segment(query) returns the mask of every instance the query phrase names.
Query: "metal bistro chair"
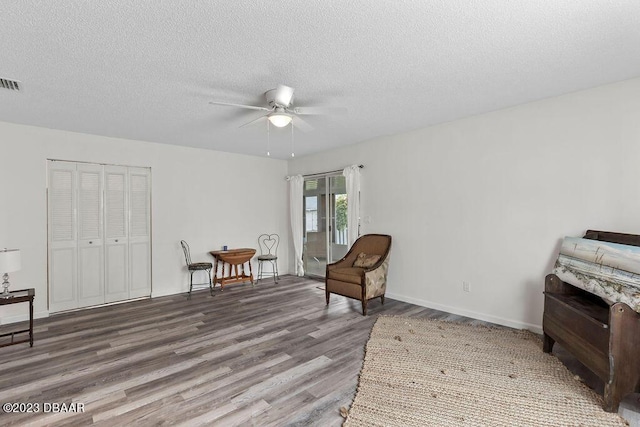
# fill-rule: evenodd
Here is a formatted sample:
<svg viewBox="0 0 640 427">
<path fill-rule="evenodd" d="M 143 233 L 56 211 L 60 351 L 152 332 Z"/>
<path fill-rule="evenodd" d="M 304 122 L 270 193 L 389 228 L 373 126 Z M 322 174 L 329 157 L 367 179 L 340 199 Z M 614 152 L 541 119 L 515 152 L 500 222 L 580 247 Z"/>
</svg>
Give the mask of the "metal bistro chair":
<svg viewBox="0 0 640 427">
<path fill-rule="evenodd" d="M 258 262 L 258 272 L 256 282 L 257 283 L 263 278 L 264 272 L 263 264 L 267 262 L 271 263 L 271 274 L 274 279 L 274 283 L 278 283 L 279 275 L 277 261 L 277 251 L 279 243 L 279 234 L 263 234 L 259 236 L 258 241 L 260 250 L 260 254 L 257 258 Z"/>
<path fill-rule="evenodd" d="M 211 274 L 213 266 L 211 262 L 205 262 L 193 263 L 191 259 L 189 246 L 186 241 L 182 240 L 181 245 L 184 253 L 185 259 L 190 276 L 190 284 L 188 296 L 188 299 L 190 299 L 193 286 L 193 273 L 196 271 L 207 271 L 208 276 L 209 280 L 209 286 L 211 295 L 213 296 L 213 285 L 212 281 Z"/>
</svg>

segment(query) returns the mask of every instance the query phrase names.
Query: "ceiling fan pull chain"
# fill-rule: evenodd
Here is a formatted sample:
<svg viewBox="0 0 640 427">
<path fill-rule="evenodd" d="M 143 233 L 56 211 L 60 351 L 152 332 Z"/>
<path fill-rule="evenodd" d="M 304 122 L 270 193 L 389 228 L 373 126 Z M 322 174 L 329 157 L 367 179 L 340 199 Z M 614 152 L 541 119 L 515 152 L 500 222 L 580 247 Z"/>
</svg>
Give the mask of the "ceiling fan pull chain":
<svg viewBox="0 0 640 427">
<path fill-rule="evenodd" d="M 294 127 L 292 122 L 291 127 L 291 156 L 292 158 L 295 156 L 294 151 Z"/>
<path fill-rule="evenodd" d="M 270 157 L 270 121 L 268 120 L 266 120 L 267 124 L 267 151 L 266 155 Z"/>
</svg>

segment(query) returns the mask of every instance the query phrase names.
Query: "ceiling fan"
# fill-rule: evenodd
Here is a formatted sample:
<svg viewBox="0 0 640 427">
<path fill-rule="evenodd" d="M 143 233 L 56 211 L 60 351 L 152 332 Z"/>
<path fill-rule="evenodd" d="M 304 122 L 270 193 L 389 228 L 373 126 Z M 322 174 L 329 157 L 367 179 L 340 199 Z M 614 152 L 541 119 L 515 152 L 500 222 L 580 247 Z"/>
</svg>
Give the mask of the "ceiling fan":
<svg viewBox="0 0 640 427">
<path fill-rule="evenodd" d="M 268 106 L 257 106 L 231 103 L 214 101 L 210 101 L 209 104 L 235 107 L 256 110 L 266 111 L 268 113 L 240 126 L 243 127 L 264 119 L 268 119 L 270 123 L 277 127 L 284 127 L 291 123 L 305 131 L 313 129 L 308 123 L 299 116 L 304 115 L 312 115 L 329 114 L 337 112 L 340 108 L 316 107 L 298 107 L 294 106 L 293 101 L 294 88 L 279 83 L 276 88 L 267 91 L 264 95 Z"/>
</svg>

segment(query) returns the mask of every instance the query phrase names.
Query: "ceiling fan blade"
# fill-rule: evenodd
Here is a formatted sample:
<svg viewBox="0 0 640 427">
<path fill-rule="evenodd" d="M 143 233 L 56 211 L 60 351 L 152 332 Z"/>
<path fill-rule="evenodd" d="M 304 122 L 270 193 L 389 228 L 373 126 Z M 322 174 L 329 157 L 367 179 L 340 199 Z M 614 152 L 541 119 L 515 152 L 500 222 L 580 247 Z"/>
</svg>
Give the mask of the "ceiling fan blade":
<svg viewBox="0 0 640 427">
<path fill-rule="evenodd" d="M 304 120 L 298 116 L 294 116 L 292 120 L 292 124 L 304 132 L 309 132 L 313 130 L 314 128 Z"/>
<path fill-rule="evenodd" d="M 266 118 L 269 115 L 264 115 L 257 118 L 239 126 L 239 128 L 245 127 L 249 125 L 253 124 Z"/>
<path fill-rule="evenodd" d="M 276 103 L 281 106 L 285 106 L 286 107 L 290 105 L 293 96 L 294 90 L 293 88 L 284 85 L 278 84 L 275 95 L 274 99 Z"/>
<path fill-rule="evenodd" d="M 320 107 L 297 107 L 292 110 L 293 114 L 304 115 L 334 115 L 343 114 L 347 113 L 347 109 L 344 107 L 324 107 L 318 106 Z"/>
<path fill-rule="evenodd" d="M 209 101 L 209 104 L 216 105 L 229 106 L 242 108 L 249 109 L 265 111 L 271 111 L 271 109 L 264 107 L 239 104 L 230 103 L 213 101 Z"/>
</svg>

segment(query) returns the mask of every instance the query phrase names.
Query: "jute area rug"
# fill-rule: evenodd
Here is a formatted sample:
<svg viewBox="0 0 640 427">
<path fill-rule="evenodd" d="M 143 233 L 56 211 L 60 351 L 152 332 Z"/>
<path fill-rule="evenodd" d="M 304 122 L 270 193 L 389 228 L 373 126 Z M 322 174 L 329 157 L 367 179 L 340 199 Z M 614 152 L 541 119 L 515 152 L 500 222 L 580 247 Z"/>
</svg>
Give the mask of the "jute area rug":
<svg viewBox="0 0 640 427">
<path fill-rule="evenodd" d="M 431 320 L 381 316 L 374 326 L 368 342 L 356 396 L 347 416 L 344 426 L 587 426 L 627 426 L 625 420 L 616 414 L 604 412 L 601 397 L 577 379 L 556 357 L 542 352 L 540 338 L 530 332 L 503 328 L 492 328 Z"/>
</svg>

